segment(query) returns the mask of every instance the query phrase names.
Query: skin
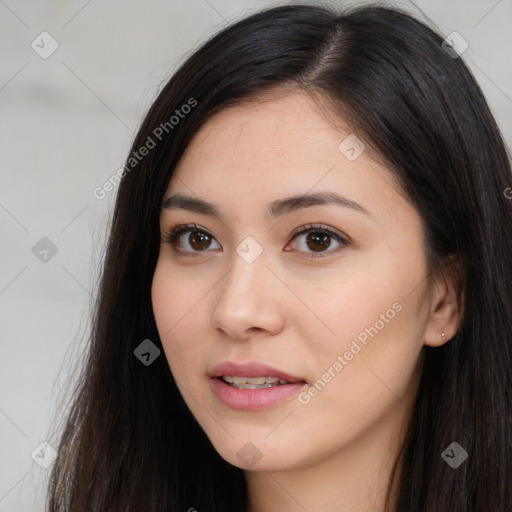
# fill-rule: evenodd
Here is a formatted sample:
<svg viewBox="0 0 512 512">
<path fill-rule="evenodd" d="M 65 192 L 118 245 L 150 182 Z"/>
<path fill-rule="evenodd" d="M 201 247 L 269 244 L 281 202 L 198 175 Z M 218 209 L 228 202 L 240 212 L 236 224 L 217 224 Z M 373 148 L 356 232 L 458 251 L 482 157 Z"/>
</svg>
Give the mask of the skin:
<svg viewBox="0 0 512 512">
<path fill-rule="evenodd" d="M 337 147 L 352 131 L 348 122 L 338 118 L 335 125 L 320 104 L 305 93 L 293 91 L 245 103 L 216 113 L 195 135 L 179 163 L 163 198 L 180 193 L 216 204 L 223 219 L 181 209 L 163 209 L 161 215 L 161 247 L 152 285 L 152 300 L 156 322 L 170 368 L 185 401 L 218 452 L 226 461 L 245 470 L 249 496 L 248 512 L 299 511 L 382 511 L 392 463 L 396 458 L 419 383 L 423 345 L 438 346 L 448 341 L 458 329 L 461 314 L 452 280 L 440 277 L 427 290 L 425 250 L 420 216 L 395 183 L 392 172 L 375 161 L 368 148 L 352 162 Z M 351 346 L 352 341 L 397 303 L 402 307 L 362 348 L 308 403 L 300 403 L 296 395 L 263 411 L 236 411 L 220 403 L 212 392 L 208 372 L 221 361 L 264 362 L 315 384 Z M 265 215 L 266 203 L 298 193 L 334 191 L 364 207 L 370 214 L 335 205 L 316 205 L 271 218 Z M 312 222 L 333 229 L 349 241 L 346 247 L 330 237 L 323 251 L 305 233 L 292 240 L 291 232 Z M 172 226 L 195 223 L 210 234 L 212 241 L 191 245 L 194 228 L 177 239 L 178 253 L 164 238 Z M 248 264 L 235 249 L 249 235 L 264 249 L 254 262 Z M 254 466 L 245 466 L 236 453 L 250 441 L 262 456 Z"/>
</svg>

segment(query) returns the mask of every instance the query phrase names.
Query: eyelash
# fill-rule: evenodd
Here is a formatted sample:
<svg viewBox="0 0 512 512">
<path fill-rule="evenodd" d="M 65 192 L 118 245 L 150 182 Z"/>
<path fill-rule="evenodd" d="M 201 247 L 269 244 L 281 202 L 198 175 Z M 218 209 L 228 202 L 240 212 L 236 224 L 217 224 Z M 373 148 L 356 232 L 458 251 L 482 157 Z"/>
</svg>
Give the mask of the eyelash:
<svg viewBox="0 0 512 512">
<path fill-rule="evenodd" d="M 335 253 L 349 245 L 348 240 L 333 230 L 325 226 L 317 224 L 308 224 L 294 231 L 291 235 L 291 241 L 303 234 L 311 232 L 318 233 L 323 233 L 332 237 L 341 245 L 335 250 L 322 253 L 306 253 L 309 258 L 318 258 L 327 257 Z M 177 248 L 177 240 L 183 233 L 190 232 L 197 232 L 205 234 L 214 239 L 215 239 L 208 231 L 195 224 L 182 224 L 170 228 L 165 234 L 165 242 L 171 245 L 175 252 L 181 255 L 192 256 L 195 254 L 200 254 L 207 251 L 183 251 Z"/>
</svg>

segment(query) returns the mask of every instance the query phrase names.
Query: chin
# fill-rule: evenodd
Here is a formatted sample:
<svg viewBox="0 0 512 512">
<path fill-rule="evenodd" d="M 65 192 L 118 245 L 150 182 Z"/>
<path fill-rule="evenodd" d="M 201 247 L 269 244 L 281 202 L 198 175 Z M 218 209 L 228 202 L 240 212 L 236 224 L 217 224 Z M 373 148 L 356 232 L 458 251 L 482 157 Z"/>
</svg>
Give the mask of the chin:
<svg viewBox="0 0 512 512">
<path fill-rule="evenodd" d="M 221 443 L 212 443 L 215 449 L 220 456 L 229 463 L 241 469 L 253 471 L 282 471 L 300 467 L 303 459 L 294 447 L 296 443 L 283 444 L 283 440 L 277 437 L 273 440 L 264 439 L 265 434 L 252 437 L 247 435 L 230 438 Z"/>
</svg>

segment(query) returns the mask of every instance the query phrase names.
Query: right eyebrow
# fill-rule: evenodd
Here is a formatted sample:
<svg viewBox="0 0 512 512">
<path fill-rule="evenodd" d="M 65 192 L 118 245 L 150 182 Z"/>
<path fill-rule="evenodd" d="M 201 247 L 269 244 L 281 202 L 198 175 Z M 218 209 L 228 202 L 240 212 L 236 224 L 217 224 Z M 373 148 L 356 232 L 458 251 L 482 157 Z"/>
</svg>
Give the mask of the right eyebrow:
<svg viewBox="0 0 512 512">
<path fill-rule="evenodd" d="M 269 216 L 276 217 L 304 208 L 320 205 L 332 204 L 351 209 L 372 216 L 370 212 L 358 203 L 331 191 L 323 191 L 321 192 L 300 194 L 273 201 L 267 205 L 267 212 Z M 165 199 L 162 205 L 162 209 L 183 209 L 197 213 L 216 217 L 222 221 L 222 215 L 217 206 L 202 199 L 176 194 Z"/>
</svg>

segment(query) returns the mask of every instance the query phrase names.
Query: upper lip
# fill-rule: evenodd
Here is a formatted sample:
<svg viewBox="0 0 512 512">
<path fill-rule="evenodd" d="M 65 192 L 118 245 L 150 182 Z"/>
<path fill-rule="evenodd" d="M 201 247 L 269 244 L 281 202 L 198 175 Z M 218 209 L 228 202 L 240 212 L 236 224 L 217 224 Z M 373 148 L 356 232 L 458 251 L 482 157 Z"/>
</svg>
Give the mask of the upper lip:
<svg viewBox="0 0 512 512">
<path fill-rule="evenodd" d="M 240 364 L 229 361 L 225 361 L 214 367 L 210 374 L 212 378 L 224 376 L 255 377 L 275 377 L 288 382 L 306 382 L 303 378 L 291 375 L 281 370 L 259 362 L 249 362 L 244 364 Z"/>
</svg>

